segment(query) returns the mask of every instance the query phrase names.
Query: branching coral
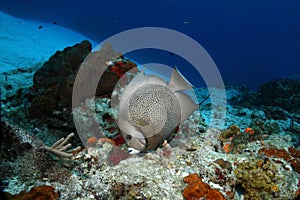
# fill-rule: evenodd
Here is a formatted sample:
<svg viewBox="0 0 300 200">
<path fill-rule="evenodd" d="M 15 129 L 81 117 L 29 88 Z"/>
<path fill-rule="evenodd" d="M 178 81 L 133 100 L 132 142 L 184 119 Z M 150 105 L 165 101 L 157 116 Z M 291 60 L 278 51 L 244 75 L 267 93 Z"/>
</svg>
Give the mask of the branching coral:
<svg viewBox="0 0 300 200">
<path fill-rule="evenodd" d="M 40 149 L 44 149 L 56 155 L 59 159 L 65 166 L 69 166 L 70 160 L 72 157 L 74 152 L 80 151 L 81 147 L 77 147 L 71 150 L 67 150 L 71 147 L 71 144 L 67 142 L 74 136 L 74 133 L 70 133 L 66 138 L 62 138 L 56 142 L 50 147 L 45 145 L 41 146 Z"/>
</svg>

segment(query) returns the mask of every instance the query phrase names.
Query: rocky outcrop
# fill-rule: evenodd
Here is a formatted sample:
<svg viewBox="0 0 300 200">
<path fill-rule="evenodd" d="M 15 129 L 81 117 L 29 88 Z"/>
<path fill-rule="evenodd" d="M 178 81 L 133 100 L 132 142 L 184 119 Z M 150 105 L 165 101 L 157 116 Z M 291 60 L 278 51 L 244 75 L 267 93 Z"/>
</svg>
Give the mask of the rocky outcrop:
<svg viewBox="0 0 300 200">
<path fill-rule="evenodd" d="M 74 127 L 72 115 L 72 105 L 76 107 L 80 105 L 85 104 L 85 100 L 94 96 L 99 97 L 110 97 L 113 90 L 120 78 L 128 71 L 136 67 L 136 64 L 127 59 L 124 58 L 121 53 L 115 52 L 110 44 L 104 44 L 100 50 L 91 52 L 92 48 L 90 41 L 82 41 L 82 42 L 71 47 L 67 47 L 62 51 L 58 51 L 39 69 L 35 72 L 33 79 L 33 85 L 30 89 L 29 100 L 30 104 L 29 115 L 32 118 L 37 118 L 47 122 L 50 128 L 52 127 L 57 128 L 67 128 L 68 131 L 72 131 Z M 75 77 L 78 84 L 79 89 L 82 98 L 72 98 L 73 89 L 75 82 Z M 94 83 L 96 83 L 94 93 L 90 92 Z M 77 75 L 80 71 L 81 70 L 80 76 Z M 100 72 L 103 72 L 102 76 Z"/>
<path fill-rule="evenodd" d="M 292 79 L 284 79 L 280 80 L 272 81 L 262 84 L 260 87 L 258 91 L 258 103 L 262 105 L 273 106 L 277 106 L 284 109 L 285 110 L 291 112 L 295 112 L 298 107 L 299 110 L 300 106 L 300 80 Z"/>
<path fill-rule="evenodd" d="M 53 110 L 57 110 L 61 107 L 70 107 L 72 101 L 71 97 L 72 95 L 73 83 L 75 79 L 75 76 L 81 64 L 85 58 L 90 52 L 92 47 L 89 41 L 84 41 L 71 47 L 67 47 L 62 51 L 57 51 L 40 69 L 35 72 L 33 79 L 33 86 L 31 87 L 31 91 L 33 95 L 31 109 L 32 114 L 36 114 L 38 116 L 43 113 L 53 112 Z"/>
</svg>

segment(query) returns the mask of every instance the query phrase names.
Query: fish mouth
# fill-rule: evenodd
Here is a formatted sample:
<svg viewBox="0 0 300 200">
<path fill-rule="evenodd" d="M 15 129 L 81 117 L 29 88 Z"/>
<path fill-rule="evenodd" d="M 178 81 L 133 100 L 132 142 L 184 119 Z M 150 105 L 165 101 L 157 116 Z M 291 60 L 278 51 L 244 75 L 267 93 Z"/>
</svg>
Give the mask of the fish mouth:
<svg viewBox="0 0 300 200">
<path fill-rule="evenodd" d="M 140 151 L 133 148 L 128 148 L 128 153 L 131 154 L 136 154 L 140 153 Z"/>
</svg>

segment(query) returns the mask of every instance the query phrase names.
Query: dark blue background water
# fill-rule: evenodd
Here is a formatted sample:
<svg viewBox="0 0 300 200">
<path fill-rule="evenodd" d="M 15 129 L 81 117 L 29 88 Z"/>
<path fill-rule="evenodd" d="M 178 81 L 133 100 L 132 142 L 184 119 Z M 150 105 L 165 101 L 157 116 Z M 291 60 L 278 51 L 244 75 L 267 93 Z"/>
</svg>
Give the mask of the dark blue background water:
<svg viewBox="0 0 300 200">
<path fill-rule="evenodd" d="M 211 0 L 207 1 L 197 0 L 157 0 L 145 1 L 141 0 L 115 1 L 60 0 L 44 1 L 40 0 L 0 0 L 0 10 L 21 18 L 38 20 L 51 23 L 55 22 L 58 24 L 77 31 L 98 42 L 119 32 L 129 29 L 146 26 L 153 26 L 169 28 L 179 31 L 197 40 L 209 53 L 217 65 L 225 81 L 243 84 L 254 89 L 261 83 L 273 79 L 300 74 L 300 1 L 294 0 L 262 0 L 258 1 L 248 0 Z M 179 62 L 177 57 L 165 52 L 155 56 L 155 52 L 137 53 L 130 55 L 140 62 L 154 61 L 167 64 L 186 65 Z M 198 78 L 194 78 L 193 82 L 196 86 Z"/>
</svg>

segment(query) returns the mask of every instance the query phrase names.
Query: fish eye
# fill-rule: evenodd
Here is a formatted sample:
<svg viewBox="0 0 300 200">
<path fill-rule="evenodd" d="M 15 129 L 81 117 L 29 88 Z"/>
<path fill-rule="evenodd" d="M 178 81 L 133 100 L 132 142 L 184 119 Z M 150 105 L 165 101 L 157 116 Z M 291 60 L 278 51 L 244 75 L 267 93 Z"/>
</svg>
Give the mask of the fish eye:
<svg viewBox="0 0 300 200">
<path fill-rule="evenodd" d="M 126 138 L 127 140 L 131 140 L 132 138 L 132 136 L 131 135 L 127 135 Z"/>
</svg>

